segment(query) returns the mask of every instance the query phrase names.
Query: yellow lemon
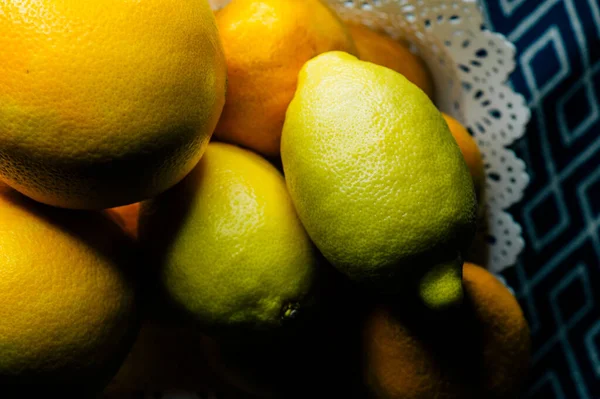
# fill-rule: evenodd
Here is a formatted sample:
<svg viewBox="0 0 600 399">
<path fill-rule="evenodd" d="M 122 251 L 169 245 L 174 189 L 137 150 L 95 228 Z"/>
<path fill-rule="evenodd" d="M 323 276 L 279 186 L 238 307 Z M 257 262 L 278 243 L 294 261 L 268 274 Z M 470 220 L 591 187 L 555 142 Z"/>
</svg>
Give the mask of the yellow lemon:
<svg viewBox="0 0 600 399">
<path fill-rule="evenodd" d="M 419 294 L 431 307 L 442 308 L 461 300 L 461 254 L 471 243 L 475 229 L 476 204 L 473 184 L 460 150 L 440 113 L 425 93 L 400 74 L 387 68 L 363 61 L 344 52 L 330 52 L 318 56 L 306 63 L 299 75 L 298 89 L 287 111 L 281 142 L 281 155 L 287 185 L 300 218 L 312 240 L 331 264 L 353 279 L 375 286 L 384 291 L 397 291 L 407 288 L 406 282 L 418 279 Z"/>
<path fill-rule="evenodd" d="M 310 302 L 317 275 L 317 261 L 312 244 L 298 218 L 286 189 L 284 178 L 274 166 L 253 152 L 226 143 L 211 143 L 198 165 L 179 185 L 159 196 L 142 204 L 139 222 L 139 238 L 143 247 L 157 260 L 159 285 L 171 303 L 211 333 L 240 334 L 251 331 L 274 330 L 303 313 Z"/>
<path fill-rule="evenodd" d="M 134 274 L 135 258 L 131 240 L 126 237 L 120 228 L 100 212 L 63 210 L 40 204 L 3 185 L 0 189 L 0 378 L 3 394 L 12 397 L 32 397 L 34 391 L 45 395 L 49 393 L 70 394 L 79 397 L 101 389 L 115 373 L 133 341 L 138 328 Z"/>
</svg>

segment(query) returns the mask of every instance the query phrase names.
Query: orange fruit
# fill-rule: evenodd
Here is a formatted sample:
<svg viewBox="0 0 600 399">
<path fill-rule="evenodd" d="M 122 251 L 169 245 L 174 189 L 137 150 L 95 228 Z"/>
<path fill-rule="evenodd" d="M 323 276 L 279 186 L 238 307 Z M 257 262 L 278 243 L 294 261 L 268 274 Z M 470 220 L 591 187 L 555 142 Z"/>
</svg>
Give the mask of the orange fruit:
<svg viewBox="0 0 600 399">
<path fill-rule="evenodd" d="M 139 328 L 134 270 L 135 260 L 132 243 L 117 226 L 100 212 L 63 210 L 40 204 L 3 185 L 0 189 L 0 377 L 3 395 L 15 391 L 19 397 L 33 397 L 33 391 L 74 395 L 68 397 L 85 397 L 84 393 L 101 390 L 118 369 Z"/>
<path fill-rule="evenodd" d="M 138 232 L 138 222 L 139 216 L 140 202 L 131 204 L 113 208 L 110 208 L 106 210 L 111 218 L 123 228 L 125 232 L 133 238 L 137 238 Z"/>
<path fill-rule="evenodd" d="M 481 152 L 477 144 L 471 135 L 463 125 L 454 118 L 449 115 L 442 112 L 442 115 L 447 123 L 454 138 L 459 146 L 473 180 L 474 185 L 479 204 L 481 205 L 483 198 L 485 183 L 485 174 L 484 165 Z"/>
<path fill-rule="evenodd" d="M 101 209 L 124 205 L 154 196 L 178 182 L 195 166 L 211 136 L 224 103 L 226 67 L 213 13 L 206 1 L 156 0 L 133 1 L 113 0 L 45 0 L 26 2 L 12 0 L 0 2 L 0 46 L 3 50 L 0 70 L 0 178 L 14 188 L 37 201 L 60 207 L 84 209 Z"/>
<path fill-rule="evenodd" d="M 356 46 L 358 52 L 358 56 L 361 60 L 371 62 L 391 69 L 402 74 L 410 81 L 426 93 L 429 97 L 433 99 L 434 91 L 434 85 L 431 74 L 423 60 L 417 55 L 412 52 L 406 44 L 395 40 L 385 34 L 377 32 L 363 25 L 355 23 L 348 23 L 347 25 Z"/>
<path fill-rule="evenodd" d="M 463 267 L 463 283 L 465 292 L 469 298 L 468 309 L 475 324 L 479 326 L 476 335 L 483 344 L 480 353 L 480 363 L 479 382 L 485 398 L 516 398 L 529 369 L 530 347 L 531 343 L 528 324 L 516 299 L 510 292 L 498 279 L 485 269 L 472 263 L 465 263 Z"/>
<path fill-rule="evenodd" d="M 266 156 L 278 156 L 281 133 L 287 107 L 295 92 L 298 73 L 305 62 L 321 53 L 332 50 L 338 50 L 355 53 L 354 45 L 342 22 L 329 7 L 319 0 L 234 0 L 215 14 L 228 66 L 228 82 L 225 106 L 215 132 L 215 138 L 252 149 Z"/>
<path fill-rule="evenodd" d="M 366 383 L 373 398 L 384 399 L 425 399 L 436 398 L 455 399 L 480 398 L 509 399 L 517 397 L 528 370 L 530 343 L 528 326 L 518 302 L 501 282 L 483 268 L 465 262 L 463 273 L 465 300 L 463 308 L 442 318 L 424 317 L 424 311 L 405 303 L 381 303 L 375 306 L 366 319 L 364 327 L 364 374 Z"/>
</svg>

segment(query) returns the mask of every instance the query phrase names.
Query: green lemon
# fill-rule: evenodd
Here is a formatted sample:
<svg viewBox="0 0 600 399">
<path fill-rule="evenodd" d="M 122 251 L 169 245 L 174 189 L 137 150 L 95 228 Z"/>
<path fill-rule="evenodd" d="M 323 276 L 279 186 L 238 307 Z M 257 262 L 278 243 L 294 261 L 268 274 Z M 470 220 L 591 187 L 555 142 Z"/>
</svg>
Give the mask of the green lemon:
<svg viewBox="0 0 600 399">
<path fill-rule="evenodd" d="M 426 304 L 433 308 L 442 308 L 460 301 L 462 297 L 461 274 L 461 254 L 472 242 L 476 221 L 476 203 L 473 184 L 461 152 L 440 112 L 425 94 L 402 75 L 387 68 L 363 61 L 344 52 L 327 52 L 307 61 L 300 73 L 297 91 L 287 111 L 281 142 L 282 162 L 288 189 L 299 216 L 309 235 L 328 261 L 348 276 L 384 292 L 397 292 L 406 288 L 409 282 L 415 287 Z"/>
<path fill-rule="evenodd" d="M 300 315 L 311 301 L 317 274 L 317 262 L 316 251 L 299 220 L 287 191 L 284 179 L 280 172 L 266 160 L 253 152 L 225 143 L 210 143 L 205 154 L 197 166 L 179 185 L 159 196 L 142 204 L 140 212 L 139 233 L 141 242 L 158 264 L 159 285 L 170 303 L 194 320 L 208 332 L 226 335 L 268 330 L 272 331 Z"/>
</svg>

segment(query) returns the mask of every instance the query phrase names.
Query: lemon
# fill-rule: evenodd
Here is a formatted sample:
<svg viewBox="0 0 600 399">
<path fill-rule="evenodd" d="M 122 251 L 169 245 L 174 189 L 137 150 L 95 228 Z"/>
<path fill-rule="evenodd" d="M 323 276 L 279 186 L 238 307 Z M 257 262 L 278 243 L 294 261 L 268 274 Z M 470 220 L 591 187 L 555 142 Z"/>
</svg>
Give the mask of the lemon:
<svg viewBox="0 0 600 399">
<path fill-rule="evenodd" d="M 0 68 L 0 180 L 39 202 L 67 208 L 90 209 L 110 208 L 133 203 L 156 195 L 180 181 L 198 162 L 213 132 L 224 104 L 226 72 L 226 64 L 213 13 L 206 1 L 164 0 L 127 1 L 123 0 L 54 0 L 26 1 L 9 0 L 0 2 L 0 47 L 2 51 Z"/>
<path fill-rule="evenodd" d="M 40 204 L 0 184 L 0 383 L 4 397 L 39 397 L 52 393 L 81 397 L 92 392 L 101 390 L 118 369 L 132 343 L 139 326 L 134 274 L 135 256 L 131 241 L 116 224 L 99 212 L 63 210 Z M 33 395 L 34 390 L 42 395 Z"/>
<path fill-rule="evenodd" d="M 173 305 L 210 332 L 227 334 L 233 332 L 273 330 L 302 313 L 309 300 L 317 275 L 317 261 L 312 244 L 296 214 L 281 174 L 275 167 L 255 153 L 229 144 L 211 142 L 198 165 L 179 185 L 159 196 L 142 204 L 139 221 L 139 236 L 142 245 L 157 261 L 159 286 Z"/>
<path fill-rule="evenodd" d="M 387 68 L 363 61 L 344 52 L 328 52 L 314 58 L 305 64 L 299 75 L 298 88 L 288 109 L 282 135 L 281 150 L 283 169 L 290 194 L 299 216 L 309 235 L 328 261 L 351 278 L 386 292 L 400 291 L 408 280 L 421 279 L 417 286 L 424 301 L 433 308 L 442 308 L 461 300 L 461 253 L 471 242 L 475 229 L 476 202 L 472 180 L 459 148 L 440 113 L 425 93 L 400 74 Z"/>
</svg>

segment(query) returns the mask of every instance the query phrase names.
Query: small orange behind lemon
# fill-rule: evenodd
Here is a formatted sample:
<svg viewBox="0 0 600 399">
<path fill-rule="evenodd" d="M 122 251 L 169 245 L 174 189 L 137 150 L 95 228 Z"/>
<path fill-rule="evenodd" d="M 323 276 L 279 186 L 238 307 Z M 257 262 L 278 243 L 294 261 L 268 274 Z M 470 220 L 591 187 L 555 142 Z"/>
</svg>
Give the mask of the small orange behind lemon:
<svg viewBox="0 0 600 399">
<path fill-rule="evenodd" d="M 463 283 L 465 291 L 469 298 L 466 311 L 470 313 L 474 324 L 480 327 L 476 330 L 476 335 L 483 343 L 483 349 L 480 353 L 481 367 L 479 374 L 479 383 L 484 393 L 482 397 L 497 398 L 516 398 L 520 389 L 527 376 L 529 365 L 531 344 L 528 324 L 517 300 L 497 278 L 484 268 L 471 263 L 465 263 L 463 269 Z"/>
<path fill-rule="evenodd" d="M 123 228 L 123 230 L 133 238 L 137 238 L 138 230 L 139 211 L 141 203 L 137 202 L 132 204 L 107 209 L 108 215 L 118 224 Z"/>
<path fill-rule="evenodd" d="M 391 69 L 404 75 L 407 79 L 420 88 L 432 99 L 434 94 L 434 86 L 432 78 L 427 66 L 421 58 L 415 54 L 403 43 L 397 41 L 388 36 L 377 32 L 363 25 L 355 23 L 348 23 L 347 25 L 357 49 L 359 59 L 377 64 Z"/>
<path fill-rule="evenodd" d="M 462 308 L 443 318 L 423 317 L 424 312 L 406 303 L 384 303 L 374 306 L 365 322 L 363 347 L 365 355 L 364 376 L 372 398 L 379 399 L 479 399 L 483 398 L 506 399 L 516 399 L 529 369 L 530 341 L 528 326 L 518 302 L 510 292 L 497 278 L 481 267 L 465 262 L 463 272 L 465 300 Z"/>
<path fill-rule="evenodd" d="M 279 156 L 280 137 L 286 110 L 295 92 L 298 73 L 305 62 L 321 53 L 332 50 L 338 50 L 355 53 L 355 48 L 351 38 L 341 20 L 321 0 L 234 0 L 216 13 L 217 22 L 228 67 L 228 82 L 225 106 L 215 133 L 216 138 L 249 148 L 266 156 Z"/>
<path fill-rule="evenodd" d="M 459 146 L 473 180 L 477 197 L 480 205 L 483 197 L 483 192 L 485 185 L 485 174 L 484 165 L 481 152 L 476 142 L 464 126 L 454 118 L 449 115 L 442 112 L 442 115 L 446 121 L 455 140 Z"/>
</svg>

